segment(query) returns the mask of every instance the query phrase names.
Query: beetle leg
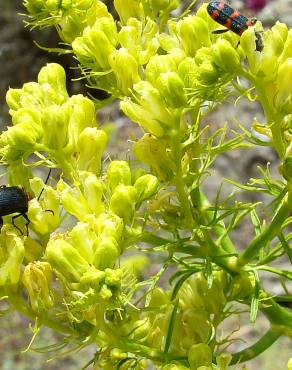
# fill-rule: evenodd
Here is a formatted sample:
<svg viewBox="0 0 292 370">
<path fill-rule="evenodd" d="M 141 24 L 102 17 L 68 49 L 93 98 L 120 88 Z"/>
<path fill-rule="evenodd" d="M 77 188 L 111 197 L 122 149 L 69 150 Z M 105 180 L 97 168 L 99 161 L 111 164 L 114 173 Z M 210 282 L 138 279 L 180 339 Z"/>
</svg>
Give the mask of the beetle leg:
<svg viewBox="0 0 292 370">
<path fill-rule="evenodd" d="M 215 34 L 221 34 L 229 31 L 229 29 L 219 29 L 217 30 L 213 30 L 212 33 Z"/>
<path fill-rule="evenodd" d="M 3 219 L 0 215 L 0 231 L 2 229 L 3 223 Z"/>
<path fill-rule="evenodd" d="M 21 216 L 23 216 L 27 222 L 26 223 L 25 225 L 26 229 L 26 233 L 27 237 L 29 235 L 28 230 L 28 226 L 30 222 L 30 221 L 27 215 L 25 214 L 27 213 L 19 213 L 19 214 L 12 217 L 12 223 L 14 227 L 20 231 L 21 235 L 23 235 L 23 233 L 21 229 L 17 226 L 16 227 L 15 220 L 15 219 Z"/>
<path fill-rule="evenodd" d="M 19 231 L 22 236 L 23 234 L 23 233 L 21 229 L 15 224 L 15 219 L 23 215 L 21 213 L 12 217 L 12 225 Z"/>
<path fill-rule="evenodd" d="M 26 226 L 26 230 L 27 236 L 29 235 L 28 228 L 28 224 L 29 226 L 30 221 L 26 213 L 21 215 L 25 218 L 26 222 L 27 221 L 25 225 Z"/>
<path fill-rule="evenodd" d="M 49 180 L 52 169 L 50 168 L 49 172 L 48 173 L 47 177 L 44 183 L 45 184 L 47 184 L 48 180 Z M 44 187 L 43 187 L 40 193 L 37 198 L 37 200 L 38 202 L 44 190 Z"/>
<path fill-rule="evenodd" d="M 53 210 L 47 209 L 48 210 L 44 210 L 44 212 L 51 212 L 53 216 L 55 215 Z"/>
</svg>

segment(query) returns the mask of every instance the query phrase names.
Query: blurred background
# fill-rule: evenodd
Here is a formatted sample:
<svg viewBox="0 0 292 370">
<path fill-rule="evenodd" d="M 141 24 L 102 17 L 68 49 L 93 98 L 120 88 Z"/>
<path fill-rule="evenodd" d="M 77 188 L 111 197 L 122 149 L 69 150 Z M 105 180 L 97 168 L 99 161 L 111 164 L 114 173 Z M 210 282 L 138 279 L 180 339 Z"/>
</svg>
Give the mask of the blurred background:
<svg viewBox="0 0 292 370">
<path fill-rule="evenodd" d="M 71 56 L 59 56 L 39 49 L 34 42 L 46 47 L 56 47 L 59 41 L 56 31 L 50 28 L 31 32 L 23 25 L 23 17 L 19 14 L 24 12 L 21 0 L 0 0 L 0 128 L 2 132 L 10 122 L 5 97 L 6 92 L 9 87 L 17 88 L 21 87 L 23 83 L 36 80 L 38 72 L 43 65 L 49 62 L 61 63 L 66 70 L 68 80 L 67 85 L 69 94 L 83 93 L 88 94 L 87 88 L 78 81 L 72 82 L 72 78 L 78 77 L 78 71 L 70 68 L 76 64 Z M 53 370 L 65 368 L 69 370 L 81 369 L 91 358 L 95 350 L 90 348 L 78 353 L 61 358 L 54 359 L 55 352 L 43 354 L 30 351 L 23 353 L 29 344 L 32 334 L 29 320 L 17 314 L 12 314 L 0 319 L 0 370 Z M 257 165 L 266 166 L 269 161 L 271 172 L 277 176 L 278 170 L 278 162 L 275 153 L 267 147 L 247 152 L 243 156 L 241 151 L 235 151 L 222 156 L 216 163 L 210 180 L 205 183 L 206 190 L 211 200 L 215 198 L 217 189 L 223 176 L 244 182 L 249 178 L 258 176 Z M 126 159 L 129 146 L 127 139 L 133 136 L 141 136 L 141 131 L 119 112 L 119 106 L 116 102 L 99 111 L 99 122 L 107 125 L 107 129 L 111 131 L 111 140 L 108 150 L 112 158 Z M 278 20 L 286 23 L 288 27 L 292 27 L 292 0 L 230 0 L 231 6 L 241 10 L 246 16 L 256 16 L 266 27 L 270 27 Z M 249 128 L 255 116 L 260 122 L 264 122 L 260 106 L 241 100 L 235 108 L 232 103 L 216 110 L 205 122 L 215 127 L 221 126 L 227 121 L 236 123 L 240 116 L 240 122 Z M 261 369 L 266 370 L 285 370 L 288 358 L 292 356 L 292 342 L 287 338 L 280 338 L 271 348 L 256 359 L 248 363 L 245 368 L 249 370 Z M 268 324 L 264 317 L 260 317 L 255 326 L 250 326 L 247 315 L 240 323 L 241 327 L 239 337 L 253 343 L 261 334 L 267 330 Z M 243 247 L 252 235 L 248 223 L 242 223 L 234 237 L 237 244 Z M 38 337 L 37 345 L 40 347 L 58 342 L 58 336 L 47 329 L 42 329 Z M 273 294 L 282 294 L 281 285 L 267 275 L 265 288 Z M 234 343 L 232 350 L 237 351 L 247 346 L 243 341 Z M 103 91 L 96 91 L 94 97 L 101 100 L 107 97 Z M 153 261 L 149 273 L 154 274 L 159 267 L 157 262 Z M 291 269 L 289 262 L 283 259 L 281 268 Z M 234 326 L 234 322 L 227 322 L 224 331 Z M 261 200 L 252 194 L 251 198 L 244 200 L 253 201 Z M 186 0 L 182 5 L 182 10 L 189 4 Z M 193 10 L 203 2 L 198 0 Z M 245 365 L 241 364 L 235 369 L 243 369 Z M 113 1 L 106 1 L 110 9 Z M 228 193 L 228 186 L 222 191 Z"/>
</svg>

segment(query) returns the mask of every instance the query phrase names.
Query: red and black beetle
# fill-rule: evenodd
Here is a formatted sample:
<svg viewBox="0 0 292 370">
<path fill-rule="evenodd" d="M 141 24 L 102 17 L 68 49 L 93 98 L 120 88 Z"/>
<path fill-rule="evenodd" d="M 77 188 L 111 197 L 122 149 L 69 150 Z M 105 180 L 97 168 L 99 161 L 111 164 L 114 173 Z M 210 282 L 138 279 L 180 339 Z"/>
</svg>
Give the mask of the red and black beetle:
<svg viewBox="0 0 292 370">
<path fill-rule="evenodd" d="M 213 1 L 208 4 L 207 9 L 208 14 L 218 23 L 226 27 L 226 29 L 213 31 L 213 33 L 222 33 L 226 32 L 230 30 L 240 36 L 244 31 L 248 29 L 248 27 L 256 25 L 257 19 L 255 18 L 248 18 L 241 14 L 241 13 L 222 1 Z M 259 32 L 255 32 L 256 36 L 256 51 L 262 51 L 263 45 L 261 36 Z"/>
</svg>

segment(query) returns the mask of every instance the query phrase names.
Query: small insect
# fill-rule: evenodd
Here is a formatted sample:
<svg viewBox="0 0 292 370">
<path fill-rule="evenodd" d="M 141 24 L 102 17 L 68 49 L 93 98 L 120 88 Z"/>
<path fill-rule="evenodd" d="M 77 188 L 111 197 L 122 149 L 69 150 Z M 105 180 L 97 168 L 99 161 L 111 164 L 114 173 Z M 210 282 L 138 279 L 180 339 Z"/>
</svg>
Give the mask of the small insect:
<svg viewBox="0 0 292 370">
<path fill-rule="evenodd" d="M 248 27 L 256 25 L 257 19 L 255 18 L 248 18 L 243 15 L 238 11 L 234 9 L 227 4 L 221 1 L 213 1 L 208 4 L 207 9 L 208 14 L 218 23 L 226 27 L 226 29 L 218 30 L 212 32 L 218 34 L 226 32 L 230 30 L 240 36 Z M 256 51 L 263 51 L 263 44 L 261 36 L 259 32 L 255 31 L 256 39 Z"/>
<path fill-rule="evenodd" d="M 18 213 L 12 217 L 12 224 L 15 228 L 19 230 L 21 234 L 23 234 L 22 230 L 15 224 L 15 219 L 21 216 L 26 220 L 26 231 L 28 236 L 28 226 L 30 221 L 27 215 L 28 207 L 28 203 L 32 198 L 31 194 L 22 187 L 1 185 L 0 188 L 0 230 L 3 225 L 3 221 L 2 216 L 11 215 L 9 214 Z M 37 200 L 39 200 L 43 192 L 44 188 L 43 188 L 38 196 Z M 45 182 L 45 185 L 49 178 L 51 172 L 51 168 Z M 44 210 L 46 211 L 54 213 L 52 210 Z"/>
</svg>

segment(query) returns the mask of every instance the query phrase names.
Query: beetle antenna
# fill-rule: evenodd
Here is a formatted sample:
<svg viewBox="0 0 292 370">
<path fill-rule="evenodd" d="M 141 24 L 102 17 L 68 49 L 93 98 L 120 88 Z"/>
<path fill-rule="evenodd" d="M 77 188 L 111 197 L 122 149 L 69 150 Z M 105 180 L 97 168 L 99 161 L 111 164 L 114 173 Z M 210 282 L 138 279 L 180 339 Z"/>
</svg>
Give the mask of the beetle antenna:
<svg viewBox="0 0 292 370">
<path fill-rule="evenodd" d="M 52 169 L 50 168 L 46 179 L 44 183 L 46 185 L 50 177 Z M 44 190 L 44 187 L 43 187 L 37 199 L 38 202 Z"/>
</svg>

